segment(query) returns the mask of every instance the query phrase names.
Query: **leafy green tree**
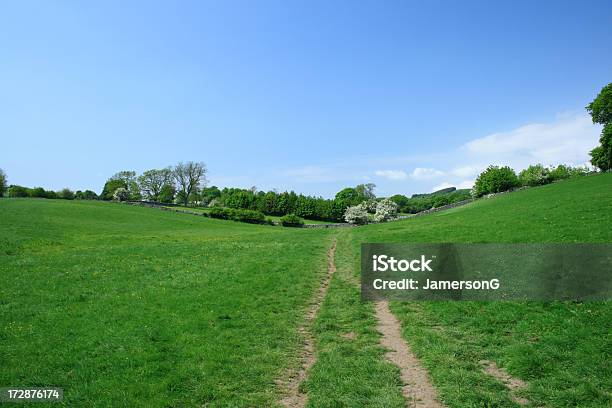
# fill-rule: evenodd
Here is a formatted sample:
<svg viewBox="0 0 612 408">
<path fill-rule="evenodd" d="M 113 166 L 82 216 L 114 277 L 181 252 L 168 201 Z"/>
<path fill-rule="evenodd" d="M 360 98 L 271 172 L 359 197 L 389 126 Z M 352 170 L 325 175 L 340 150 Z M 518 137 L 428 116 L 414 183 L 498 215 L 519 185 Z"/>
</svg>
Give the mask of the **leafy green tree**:
<svg viewBox="0 0 612 408">
<path fill-rule="evenodd" d="M 148 170 L 138 177 L 138 186 L 141 193 L 145 197 L 150 200 L 156 201 L 159 199 L 159 195 L 163 186 L 172 182 L 172 171 L 169 167 L 164 169 L 154 169 Z"/>
<path fill-rule="evenodd" d="M 409 198 L 405 196 L 400 194 L 397 194 L 390 197 L 389 198 L 389 199 L 397 204 L 400 211 L 404 211 L 404 209 L 409 203 Z"/>
<path fill-rule="evenodd" d="M 375 199 L 376 197 L 374 193 L 374 190 L 376 186 L 374 183 L 369 183 L 365 184 L 360 184 L 355 187 L 355 191 L 356 191 L 358 195 L 362 200 L 363 201 Z"/>
<path fill-rule="evenodd" d="M 73 200 L 75 197 L 75 195 L 73 191 L 68 188 L 65 188 L 63 189 L 57 193 L 58 198 L 63 199 L 69 200 Z"/>
<path fill-rule="evenodd" d="M 479 197 L 488 194 L 507 191 L 520 185 L 518 178 L 514 170 L 507 166 L 501 167 L 493 166 L 489 166 L 486 170 L 479 175 L 474 186 L 474 192 L 476 197 Z"/>
<path fill-rule="evenodd" d="M 164 184 L 160 190 L 157 200 L 163 203 L 172 203 L 174 200 L 176 192 L 176 190 L 173 184 Z"/>
<path fill-rule="evenodd" d="M 46 198 L 47 196 L 46 191 L 41 187 L 37 187 L 30 190 L 30 197 L 37 198 Z"/>
<path fill-rule="evenodd" d="M 22 186 L 16 185 L 11 185 L 8 189 L 8 196 L 12 198 L 18 198 L 29 197 L 30 195 L 30 189 L 27 188 Z"/>
<path fill-rule="evenodd" d="M 213 186 L 209 187 L 204 187 L 201 192 L 202 198 L 202 200 L 205 204 L 209 204 L 212 200 L 220 197 L 221 196 L 221 192 L 217 186 Z"/>
<path fill-rule="evenodd" d="M 128 186 L 124 180 L 111 178 L 105 184 L 101 194 L 100 195 L 101 200 L 113 200 L 115 191 L 119 188 L 123 188 L 127 190 Z"/>
<path fill-rule="evenodd" d="M 7 189 L 7 177 L 5 172 L 1 169 L 0 170 L 0 198 L 2 198 Z"/>
<path fill-rule="evenodd" d="M 612 82 L 602 89 L 598 95 L 586 108 L 591 115 L 593 123 L 603 124 L 603 129 L 600 138 L 600 145 L 591 151 L 591 163 L 602 171 L 607 171 L 612 170 Z"/>
<path fill-rule="evenodd" d="M 338 192 L 335 196 L 335 201 L 340 203 L 346 205 L 346 207 L 353 206 L 357 205 L 363 201 L 364 201 L 363 196 L 360 196 L 359 192 L 355 188 L 349 187 Z"/>
<path fill-rule="evenodd" d="M 532 165 L 525 169 L 520 172 L 518 177 L 522 185 L 527 186 L 534 186 L 543 185 L 551 182 L 550 170 L 546 168 L 540 164 L 535 164 L 537 165 Z"/>
</svg>

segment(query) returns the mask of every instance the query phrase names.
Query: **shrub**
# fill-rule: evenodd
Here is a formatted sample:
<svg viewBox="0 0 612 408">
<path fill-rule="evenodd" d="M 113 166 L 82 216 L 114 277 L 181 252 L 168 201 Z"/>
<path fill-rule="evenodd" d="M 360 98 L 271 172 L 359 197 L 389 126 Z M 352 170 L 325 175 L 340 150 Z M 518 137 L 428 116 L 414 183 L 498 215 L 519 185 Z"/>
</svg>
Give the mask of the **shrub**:
<svg viewBox="0 0 612 408">
<path fill-rule="evenodd" d="M 47 198 L 47 193 L 42 187 L 38 187 L 30 190 L 30 197 L 37 198 Z"/>
<path fill-rule="evenodd" d="M 214 207 L 209 211 L 208 215 L 212 218 L 222 219 L 248 223 L 262 224 L 266 223 L 266 220 L 264 214 L 258 211 L 227 208 Z"/>
<path fill-rule="evenodd" d="M 75 195 L 73 191 L 68 188 L 65 188 L 63 189 L 57 193 L 57 197 L 61 199 L 72 200 L 75 198 Z"/>
<path fill-rule="evenodd" d="M 532 165 L 525 169 L 520 172 L 518 177 L 520 182 L 524 186 L 537 186 L 546 184 L 550 183 L 552 179 L 550 175 L 551 171 L 540 164 L 535 164 L 537 165 Z"/>
<path fill-rule="evenodd" d="M 368 221 L 368 213 L 365 206 L 361 204 L 355 206 L 349 207 L 345 210 L 344 218 L 348 223 L 361 225 L 362 224 L 366 224 Z"/>
<path fill-rule="evenodd" d="M 82 200 L 94 200 L 98 199 L 98 197 L 96 193 L 90 190 L 84 190 L 86 191 L 77 190 L 75 194 L 75 199 Z"/>
<path fill-rule="evenodd" d="M 232 220 L 241 222 L 250 223 L 261 224 L 265 223 L 265 218 L 264 214 L 258 211 L 252 210 L 243 210 L 233 210 L 233 215 Z"/>
<path fill-rule="evenodd" d="M 29 189 L 25 187 L 16 185 L 13 185 L 9 187 L 8 192 L 8 196 L 11 197 L 15 198 L 22 197 L 29 197 L 30 195 L 30 189 Z"/>
<path fill-rule="evenodd" d="M 494 166 L 489 166 L 486 170 L 479 175 L 474 186 L 474 196 L 479 197 L 488 194 L 498 193 L 510 190 L 520 185 L 520 183 L 516 174 L 509 166 L 500 167 Z"/>
<path fill-rule="evenodd" d="M 384 199 L 376 204 L 376 211 L 373 219 L 377 222 L 382 222 L 387 221 L 396 217 L 398 212 L 398 206 L 395 202 L 390 199 Z"/>
<path fill-rule="evenodd" d="M 281 225 L 282 225 L 286 227 L 302 227 L 304 224 L 304 220 L 298 216 L 294 214 L 289 214 L 284 216 L 280 219 Z"/>
<path fill-rule="evenodd" d="M 228 220 L 232 218 L 232 214 L 234 210 L 226 208 L 217 207 L 213 207 L 208 213 L 211 218 L 223 219 Z"/>
<path fill-rule="evenodd" d="M 120 201 L 120 202 L 129 200 L 130 195 L 128 190 L 125 188 L 121 187 L 116 189 L 113 195 L 114 200 Z"/>
</svg>

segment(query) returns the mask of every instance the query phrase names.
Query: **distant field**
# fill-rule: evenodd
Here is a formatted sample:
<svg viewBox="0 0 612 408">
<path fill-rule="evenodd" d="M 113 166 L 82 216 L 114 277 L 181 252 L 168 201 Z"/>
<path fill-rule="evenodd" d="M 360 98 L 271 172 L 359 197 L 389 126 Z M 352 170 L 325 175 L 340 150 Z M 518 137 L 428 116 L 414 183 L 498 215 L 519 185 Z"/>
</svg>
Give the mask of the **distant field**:
<svg viewBox="0 0 612 408">
<path fill-rule="evenodd" d="M 405 337 L 429 369 L 435 383 L 448 407 L 515 406 L 502 384 L 481 373 L 478 361 L 485 359 L 493 360 L 513 374 L 531 384 L 524 394 L 536 406 L 561 407 L 612 407 L 612 339 L 611 335 L 612 307 L 611 302 L 565 303 L 521 302 L 437 302 L 404 303 L 394 302 L 391 307 L 403 323 Z M 355 256 L 361 242 L 612 242 L 612 173 L 570 180 L 475 202 L 463 207 L 408 220 L 353 229 Z"/>
<path fill-rule="evenodd" d="M 269 406 L 277 399 L 274 381 L 293 360 L 300 340 L 296 330 L 303 317 L 303 311 L 325 272 L 330 237 L 328 230 L 306 230 L 260 226 L 189 216 L 146 208 L 99 202 L 22 199 L 1 199 L 0 204 L 0 310 L 0 385 L 53 386 L 64 387 L 67 406 L 197 406 L 208 404 L 228 406 Z"/>
</svg>

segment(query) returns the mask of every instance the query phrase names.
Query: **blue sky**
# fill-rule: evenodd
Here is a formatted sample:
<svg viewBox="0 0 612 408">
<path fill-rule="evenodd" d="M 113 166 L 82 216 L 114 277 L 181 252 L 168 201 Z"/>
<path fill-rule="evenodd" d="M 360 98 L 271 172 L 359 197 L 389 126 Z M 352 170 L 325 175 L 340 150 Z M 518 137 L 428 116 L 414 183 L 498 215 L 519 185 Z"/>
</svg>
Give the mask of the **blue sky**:
<svg viewBox="0 0 612 408">
<path fill-rule="evenodd" d="M 209 169 L 209 184 L 295 191 L 332 197 L 342 187 L 373 181 L 379 195 L 424 192 L 446 185 L 469 186 L 477 172 L 489 163 L 508 164 L 518 169 L 534 162 L 582 164 L 588 160 L 588 150 L 595 146 L 600 129 L 590 123 L 583 107 L 612 79 L 612 2 L 606 1 L 481 1 L 333 1 L 238 1 L 118 2 L 6 1 L 0 5 L 0 163 L 11 183 L 49 188 L 93 189 L 99 192 L 105 180 L 118 170 L 158 168 L 189 160 L 205 161 Z"/>
</svg>

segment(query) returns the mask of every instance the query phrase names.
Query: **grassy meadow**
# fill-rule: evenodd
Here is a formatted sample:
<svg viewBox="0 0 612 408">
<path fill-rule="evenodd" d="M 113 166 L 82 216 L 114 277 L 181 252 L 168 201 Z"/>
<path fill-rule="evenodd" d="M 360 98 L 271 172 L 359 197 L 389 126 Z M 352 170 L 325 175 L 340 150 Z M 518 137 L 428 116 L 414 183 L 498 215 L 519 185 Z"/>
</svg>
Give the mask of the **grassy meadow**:
<svg viewBox="0 0 612 408">
<path fill-rule="evenodd" d="M 192 406 L 210 404 L 220 406 L 267 406 L 277 399 L 274 381 L 295 358 L 300 340 L 296 330 L 311 296 L 326 273 L 326 253 L 332 239 L 327 230 L 302 230 L 244 224 L 191 216 L 138 207 L 99 202 L 20 199 L 0 200 L 0 273 L 2 280 L 0 303 L 0 384 L 37 386 L 52 385 L 64 388 L 66 406 Z"/>
<path fill-rule="evenodd" d="M 22 199 L 0 199 L 0 384 L 63 387 L 66 406 L 274 406 L 280 398 L 274 381 L 297 364 L 301 343 L 298 331 L 309 302 L 327 272 L 326 254 L 334 237 L 337 241 L 335 274 L 314 326 L 317 359 L 301 389 L 308 393 L 309 407 L 404 407 L 399 370 L 384 358 L 372 304 L 359 301 L 359 245 L 365 242 L 612 242 L 612 173 L 579 178 L 481 200 L 458 208 L 421 217 L 351 229 L 297 229 L 246 224 L 105 202 Z M 609 302 L 392 302 L 390 307 L 402 323 L 404 336 L 427 368 L 443 402 L 450 408 L 475 407 L 516 407 L 504 385 L 481 372 L 479 360 L 491 360 L 530 385 L 520 395 L 529 399 L 534 407 L 604 407 L 612 405 L 611 336 L 612 309 Z"/>
</svg>

